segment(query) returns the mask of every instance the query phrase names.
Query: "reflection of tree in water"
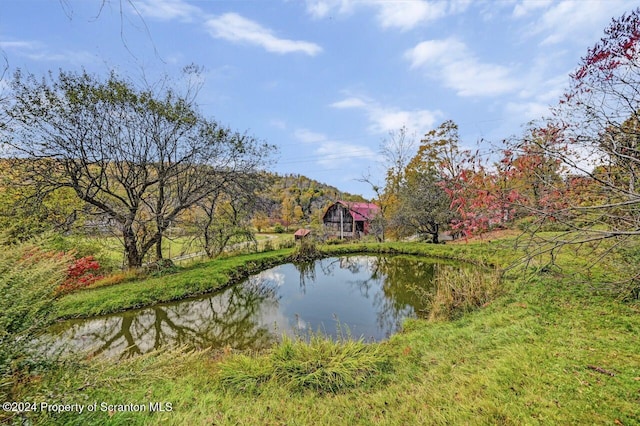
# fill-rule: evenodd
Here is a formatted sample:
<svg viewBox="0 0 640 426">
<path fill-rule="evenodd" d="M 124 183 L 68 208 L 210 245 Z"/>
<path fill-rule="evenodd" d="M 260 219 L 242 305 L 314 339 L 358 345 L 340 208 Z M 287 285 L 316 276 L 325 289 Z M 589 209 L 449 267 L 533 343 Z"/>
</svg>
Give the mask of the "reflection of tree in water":
<svg viewBox="0 0 640 426">
<path fill-rule="evenodd" d="M 433 288 L 434 273 L 436 264 L 428 263 L 417 259 L 400 256 L 391 256 L 387 257 L 367 257 L 370 277 L 363 280 L 351 281 L 350 284 L 357 288 L 364 297 L 369 298 L 372 288 L 380 288 L 382 292 L 375 292 L 373 298 L 373 304 L 376 308 L 377 325 L 381 329 L 391 333 L 400 328 L 403 319 L 413 314 L 420 316 L 426 313 L 428 302 L 424 297 L 424 291 Z"/>
<path fill-rule="evenodd" d="M 156 306 L 140 311 L 111 316 L 107 318 L 94 320 L 89 323 L 61 331 L 61 333 L 71 333 L 70 340 L 81 341 L 91 347 L 93 355 L 106 354 L 123 358 L 144 353 L 162 347 L 183 345 L 195 348 L 230 346 L 237 349 L 262 348 L 269 346 L 276 340 L 266 327 L 257 325 L 258 312 L 263 301 L 277 303 L 277 293 L 271 282 L 256 276 L 241 285 L 237 285 L 217 295 L 205 299 L 186 301 L 171 305 Z"/>
<path fill-rule="evenodd" d="M 295 268 L 299 273 L 299 281 L 300 289 L 303 294 L 307 294 L 306 293 L 307 282 L 315 282 L 316 278 L 316 261 L 312 261 L 308 262 L 302 262 L 293 264 Z"/>
</svg>

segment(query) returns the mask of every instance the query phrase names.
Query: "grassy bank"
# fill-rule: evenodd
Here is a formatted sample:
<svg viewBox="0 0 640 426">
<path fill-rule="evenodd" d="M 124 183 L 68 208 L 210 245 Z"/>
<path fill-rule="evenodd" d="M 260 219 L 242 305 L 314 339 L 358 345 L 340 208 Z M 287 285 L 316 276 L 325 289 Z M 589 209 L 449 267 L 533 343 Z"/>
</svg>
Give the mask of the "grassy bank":
<svg viewBox="0 0 640 426">
<path fill-rule="evenodd" d="M 594 294 L 589 283 L 576 284 L 586 258 L 566 258 L 564 269 L 545 268 L 530 276 L 513 269 L 502 278 L 508 292 L 479 309 L 451 321 L 408 320 L 403 331 L 382 344 L 330 343 L 320 339 L 308 345 L 290 340 L 264 354 L 236 354 L 234 350 L 156 353 L 117 363 L 97 360 L 69 363 L 18 385 L 16 392 L 24 401 L 88 405 L 98 403 L 96 412 L 41 412 L 24 415 L 36 424 L 180 425 L 185 424 L 346 424 L 492 424 L 518 425 L 523 424 L 640 424 L 640 306 L 636 303 L 624 303 L 606 295 Z M 389 244 L 368 246 L 369 251 L 390 252 L 408 251 L 414 254 L 451 258 L 468 258 L 477 262 L 505 264 L 516 255 L 513 250 L 494 242 L 463 245 L 432 246 L 417 244 Z M 208 286 L 205 276 L 272 259 L 291 254 L 285 251 L 222 260 L 200 265 L 171 276 L 161 278 L 163 285 L 171 277 L 176 296 L 191 284 L 190 291 Z M 106 297 L 108 291 L 122 290 L 122 285 L 73 294 L 77 304 L 93 293 Z M 334 254 L 363 251 L 364 246 L 333 246 Z M 154 280 L 126 284 L 145 288 L 139 294 L 151 292 Z M 149 404 L 158 402 L 166 410 L 151 413 Z M 124 411 L 134 407 L 146 407 L 144 412 Z M 15 416 L 12 421 L 21 422 L 23 417 Z"/>
<path fill-rule="evenodd" d="M 112 286 L 99 286 L 64 296 L 56 302 L 56 313 L 59 318 L 85 317 L 116 312 L 128 309 L 144 307 L 160 302 L 172 301 L 221 289 L 267 268 L 290 261 L 295 249 L 284 249 L 280 250 L 217 259 L 196 264 L 183 268 L 179 272 L 156 277 L 135 278 L 127 282 Z M 319 247 L 323 256 L 341 255 L 357 253 L 410 254 L 449 259 L 454 259 L 486 264 L 496 263 L 499 259 L 486 244 L 439 246 L 411 243 L 389 243 L 379 244 L 364 244 L 328 245 Z"/>
</svg>

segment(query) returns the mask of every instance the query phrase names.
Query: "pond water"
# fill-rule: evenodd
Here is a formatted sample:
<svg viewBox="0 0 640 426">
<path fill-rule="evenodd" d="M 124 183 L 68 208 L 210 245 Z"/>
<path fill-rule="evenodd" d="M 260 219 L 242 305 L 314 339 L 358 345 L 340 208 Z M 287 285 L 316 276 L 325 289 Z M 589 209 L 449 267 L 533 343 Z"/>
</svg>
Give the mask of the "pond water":
<svg viewBox="0 0 640 426">
<path fill-rule="evenodd" d="M 404 319 L 427 314 L 424 290 L 430 291 L 437 268 L 443 266 L 434 260 L 405 256 L 349 256 L 325 259 L 303 264 L 284 264 L 255 275 L 239 284 L 214 294 L 96 318 L 68 321 L 55 325 L 50 331 L 53 349 L 74 352 L 84 351 L 113 358 L 121 358 L 145 353 L 154 349 L 178 345 L 199 348 L 207 347 L 245 349 L 260 349 L 270 346 L 283 335 L 306 335 L 310 332 L 318 332 L 334 337 L 343 337 L 376 341 L 384 339 L 399 330 Z"/>
</svg>

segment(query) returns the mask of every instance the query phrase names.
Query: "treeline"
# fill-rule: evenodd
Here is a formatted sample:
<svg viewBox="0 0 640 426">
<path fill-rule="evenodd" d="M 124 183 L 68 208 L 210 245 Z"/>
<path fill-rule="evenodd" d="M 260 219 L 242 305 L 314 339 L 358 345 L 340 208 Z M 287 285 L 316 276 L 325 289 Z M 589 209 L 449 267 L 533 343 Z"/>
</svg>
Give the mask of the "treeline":
<svg viewBox="0 0 640 426">
<path fill-rule="evenodd" d="M 334 187 L 298 174 L 278 175 L 269 175 L 269 184 L 259 196 L 260 200 L 252 220 L 255 229 L 259 231 L 268 230 L 285 231 L 295 226 L 310 226 L 319 227 L 322 223 L 322 217 L 327 207 L 338 200 L 355 201 L 364 201 L 363 197 L 343 192 Z"/>
<path fill-rule="evenodd" d="M 36 195 L 37 188 L 29 182 L 26 170 L 28 160 L 16 158 L 0 158 L 0 227 L 11 241 L 24 240 L 47 231 L 53 231 L 65 234 L 79 234 L 108 235 L 112 231 L 107 223 L 103 221 L 69 189 L 60 189 L 42 194 Z M 252 201 L 246 200 L 243 220 L 236 220 L 237 225 L 261 232 L 266 232 L 299 226 L 320 226 L 325 209 L 337 200 L 356 201 L 364 201 L 363 196 L 342 192 L 337 188 L 299 174 L 280 175 L 262 170 L 255 178 L 260 183 L 250 193 Z M 196 232 L 198 211 L 194 208 L 190 212 L 192 219 L 179 221 L 180 231 L 174 227 L 173 232 Z M 223 214 L 230 208 L 221 197 L 218 207 L 219 216 L 215 219 L 222 225 L 227 226 L 233 221 L 231 216 Z M 240 213 L 239 203 L 235 203 L 235 210 Z"/>
</svg>

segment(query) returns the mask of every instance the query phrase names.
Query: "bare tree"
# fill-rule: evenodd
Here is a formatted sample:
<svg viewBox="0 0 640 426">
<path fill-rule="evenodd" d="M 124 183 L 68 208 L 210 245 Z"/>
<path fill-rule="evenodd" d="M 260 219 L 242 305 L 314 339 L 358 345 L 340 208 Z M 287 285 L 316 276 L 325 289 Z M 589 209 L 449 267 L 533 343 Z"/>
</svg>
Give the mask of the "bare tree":
<svg viewBox="0 0 640 426">
<path fill-rule="evenodd" d="M 395 210 L 398 204 L 398 197 L 404 178 L 405 169 L 411 158 L 414 153 L 415 142 L 415 135 L 408 135 L 408 129 L 404 126 L 397 130 L 389 132 L 388 137 L 383 140 L 380 145 L 380 150 L 383 160 L 383 166 L 386 170 L 385 182 L 384 186 L 373 179 L 370 173 L 362 176 L 359 181 L 369 184 L 373 190 L 380 208 L 380 213 L 373 220 L 372 224 L 374 234 L 379 235 L 380 240 L 385 241 L 385 233 L 389 219 Z"/>
<path fill-rule="evenodd" d="M 104 81 L 85 72 L 78 74 L 63 72 L 39 80 L 33 75 L 24 75 L 18 70 L 10 86 L 10 101 L 4 108 L 9 123 L 0 133 L 2 142 L 13 150 L 13 155 L 29 159 L 28 178 L 41 194 L 64 187 L 71 188 L 80 199 L 94 208 L 121 236 L 129 267 L 140 267 L 148 251 L 156 245 L 157 257 L 162 257 L 162 239 L 170 225 L 191 207 L 219 189 L 220 185 L 239 174 L 251 172 L 265 164 L 273 147 L 246 135 L 235 132 L 203 117 L 197 110 L 194 91 L 181 95 L 164 85 L 154 89 L 138 89 L 129 81 L 113 73 Z"/>
<path fill-rule="evenodd" d="M 571 83 L 548 123 L 540 128 L 537 133 L 538 147 L 544 150 L 545 156 L 562 164 L 564 171 L 564 188 L 556 184 L 557 200 L 556 208 L 537 211 L 541 219 L 532 230 L 535 240 L 531 254 L 554 253 L 566 246 L 589 246 L 594 250 L 593 263 L 598 265 L 606 256 L 615 254 L 618 264 L 629 263 L 623 267 L 637 279 L 638 267 L 637 241 L 640 234 L 640 195 L 637 184 L 640 168 L 640 28 L 640 9 L 636 9 L 612 21 L 601 40 L 589 49 L 571 78 Z M 547 236 L 535 231 L 543 229 L 539 224 L 562 220 L 562 232 Z"/>
</svg>

